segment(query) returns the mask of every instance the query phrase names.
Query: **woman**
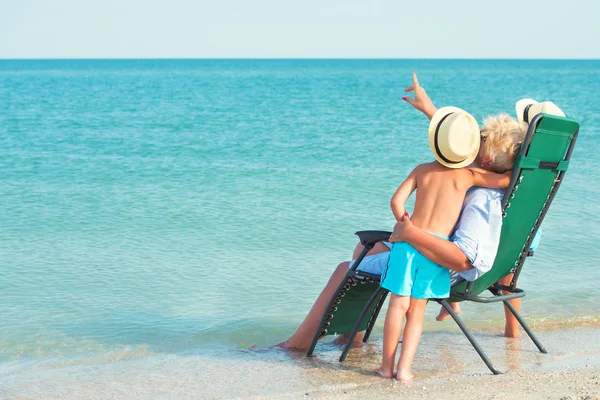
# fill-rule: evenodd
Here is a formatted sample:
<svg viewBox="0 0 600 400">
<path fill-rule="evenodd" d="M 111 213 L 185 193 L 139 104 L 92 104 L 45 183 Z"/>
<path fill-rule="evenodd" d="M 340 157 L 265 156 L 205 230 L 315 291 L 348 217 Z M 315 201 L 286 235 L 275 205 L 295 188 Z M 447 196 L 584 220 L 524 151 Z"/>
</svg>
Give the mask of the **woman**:
<svg viewBox="0 0 600 400">
<path fill-rule="evenodd" d="M 421 231 L 407 222 L 397 224 L 389 241 L 405 241 L 410 243 L 429 259 L 451 270 L 453 277 L 453 283 L 463 280 L 473 280 L 491 269 L 499 243 L 502 217 L 501 204 L 503 192 L 499 190 L 475 188 L 466 195 L 461 215 L 450 241 L 446 241 Z M 476 165 L 495 172 L 504 172 L 512 168 L 516 154 L 517 144 L 523 140 L 527 127 L 505 114 L 486 118 L 482 131 L 482 139 L 478 156 L 475 161 Z M 352 261 L 347 261 L 339 264 L 315 302 L 308 315 L 290 338 L 278 345 L 285 348 L 308 349 L 321 318 L 330 299 L 352 265 Z M 389 246 L 383 243 L 378 243 L 363 260 L 359 266 L 359 270 L 380 275 L 387 264 L 389 257 Z M 416 73 L 413 73 L 413 85 L 405 89 L 406 92 L 415 91 L 415 99 L 404 97 L 402 98 L 430 119 L 437 110 L 425 91 L 419 84 Z M 518 321 L 506 310 L 505 336 L 518 337 Z M 354 252 L 353 259 L 357 258 L 363 248 L 359 243 Z M 518 310 L 521 302 L 517 299 L 512 303 Z M 442 311 L 438 317 L 439 321 L 448 317 Z M 512 277 L 508 276 L 501 283 L 509 283 Z M 343 343 L 346 337 L 340 337 L 336 342 Z M 359 343 L 362 335 L 357 335 L 355 342 Z"/>
</svg>

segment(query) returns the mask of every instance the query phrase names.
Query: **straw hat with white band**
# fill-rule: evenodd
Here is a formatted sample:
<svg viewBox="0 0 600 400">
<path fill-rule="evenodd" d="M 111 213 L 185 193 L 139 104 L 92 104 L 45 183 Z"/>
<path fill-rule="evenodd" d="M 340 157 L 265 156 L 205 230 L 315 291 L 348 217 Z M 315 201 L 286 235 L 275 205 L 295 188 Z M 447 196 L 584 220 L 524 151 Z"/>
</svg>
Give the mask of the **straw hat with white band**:
<svg viewBox="0 0 600 400">
<path fill-rule="evenodd" d="M 542 113 L 558 116 L 565 117 L 564 112 L 557 106 L 553 103 L 549 101 L 542 102 L 538 102 L 532 99 L 526 99 L 528 98 L 519 100 L 516 104 L 516 112 L 519 122 L 524 122 L 529 123 L 537 114 Z"/>
<path fill-rule="evenodd" d="M 480 141 L 480 131 L 479 126 L 474 117 L 462 109 L 455 107 L 441 107 L 434 115 L 431 120 L 429 127 L 429 140 L 431 149 L 438 162 L 447 167 L 452 168 L 460 168 L 470 165 L 475 159 L 479 151 Z"/>
</svg>

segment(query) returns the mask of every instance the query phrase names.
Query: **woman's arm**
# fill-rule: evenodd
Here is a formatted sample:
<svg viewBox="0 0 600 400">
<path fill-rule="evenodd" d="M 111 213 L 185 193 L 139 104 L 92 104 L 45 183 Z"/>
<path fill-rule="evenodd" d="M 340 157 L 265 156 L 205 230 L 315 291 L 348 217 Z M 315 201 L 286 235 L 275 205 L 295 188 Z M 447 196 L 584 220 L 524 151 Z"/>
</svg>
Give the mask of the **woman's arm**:
<svg viewBox="0 0 600 400">
<path fill-rule="evenodd" d="M 415 227 L 410 220 L 407 218 L 397 223 L 390 238 L 390 242 L 405 241 L 412 245 L 427 258 L 434 262 L 451 270 L 459 272 L 469 270 L 474 268 L 470 261 L 457 245 L 451 242 L 430 234 Z"/>
<path fill-rule="evenodd" d="M 395 217 L 397 221 L 401 221 L 404 217 L 406 211 L 405 204 L 408 199 L 417 186 L 416 172 L 418 167 L 412 171 L 406 179 L 399 187 L 394 194 L 390 202 L 390 206 Z"/>
<path fill-rule="evenodd" d="M 408 92 L 414 91 L 415 95 L 415 99 L 408 97 L 403 97 L 402 99 L 407 102 L 411 105 L 416 109 L 422 112 L 431 120 L 437 109 L 427 94 L 425 90 L 419 84 L 417 77 L 416 72 L 413 72 L 413 85 L 408 87 L 403 91 Z"/>
<path fill-rule="evenodd" d="M 510 183 L 512 171 L 508 171 L 503 174 L 492 172 L 481 168 L 471 167 L 467 169 L 471 172 L 473 181 L 472 180 L 473 186 L 477 186 L 486 188 L 497 189 L 506 189 Z"/>
</svg>

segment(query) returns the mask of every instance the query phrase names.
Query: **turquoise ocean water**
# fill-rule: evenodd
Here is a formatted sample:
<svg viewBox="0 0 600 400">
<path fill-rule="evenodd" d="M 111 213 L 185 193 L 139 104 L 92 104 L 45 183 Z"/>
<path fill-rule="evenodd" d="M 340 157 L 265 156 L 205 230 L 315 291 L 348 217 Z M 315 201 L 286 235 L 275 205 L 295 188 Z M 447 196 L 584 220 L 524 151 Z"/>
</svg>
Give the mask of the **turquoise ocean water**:
<svg viewBox="0 0 600 400">
<path fill-rule="evenodd" d="M 209 356 L 250 346 L 273 344 L 286 338 L 300 322 L 337 263 L 350 258 L 356 229 L 390 229 L 394 220 L 388 205 L 394 190 L 415 164 L 431 160 L 426 134 L 428 120 L 400 99 L 414 69 L 436 104 L 462 106 L 482 121 L 484 116 L 500 112 L 514 113 L 514 102 L 523 97 L 553 101 L 583 125 L 570 169 L 545 222 L 541 246 L 524 270 L 520 283 L 528 292 L 522 314 L 534 321 L 565 322 L 599 318 L 600 171 L 600 61 L 394 60 L 188 60 L 6 61 L 0 61 L 0 375 L 18 381 L 22 367 L 58 361 L 91 366 L 122 358 L 145 362 L 162 354 L 203 354 Z M 488 306 L 466 309 L 465 318 L 476 325 L 501 324 L 502 309 Z"/>
</svg>

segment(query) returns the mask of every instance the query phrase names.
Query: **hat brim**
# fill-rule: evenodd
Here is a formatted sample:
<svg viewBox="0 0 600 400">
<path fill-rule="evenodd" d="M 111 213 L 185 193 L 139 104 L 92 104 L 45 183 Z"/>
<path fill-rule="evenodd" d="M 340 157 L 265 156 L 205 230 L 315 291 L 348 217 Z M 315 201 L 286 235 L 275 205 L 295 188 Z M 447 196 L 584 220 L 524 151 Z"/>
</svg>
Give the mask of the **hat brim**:
<svg viewBox="0 0 600 400">
<path fill-rule="evenodd" d="M 564 117 L 566 116 L 564 112 L 554 103 L 550 101 L 546 101 L 541 103 L 539 103 L 545 105 L 542 109 L 542 113 L 557 116 Z"/>
<path fill-rule="evenodd" d="M 520 122 L 524 122 L 524 112 L 526 107 L 533 104 L 540 104 L 535 100 L 527 98 L 525 98 L 518 101 L 517 102 L 515 106 L 516 113 L 517 119 Z"/>
<path fill-rule="evenodd" d="M 441 164 L 449 168 L 453 168 L 453 169 L 466 167 L 474 162 L 479 152 L 480 145 L 478 145 L 475 151 L 464 160 L 458 163 L 449 163 L 442 159 L 435 150 L 435 132 L 438 125 L 443 118 L 452 113 L 461 112 L 468 114 L 472 117 L 477 130 L 479 129 L 477 122 L 469 113 L 464 110 L 457 107 L 449 106 L 438 109 L 431 119 L 428 130 L 429 143 L 436 160 Z"/>
</svg>

